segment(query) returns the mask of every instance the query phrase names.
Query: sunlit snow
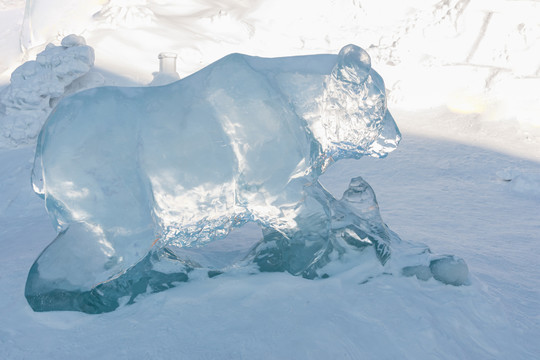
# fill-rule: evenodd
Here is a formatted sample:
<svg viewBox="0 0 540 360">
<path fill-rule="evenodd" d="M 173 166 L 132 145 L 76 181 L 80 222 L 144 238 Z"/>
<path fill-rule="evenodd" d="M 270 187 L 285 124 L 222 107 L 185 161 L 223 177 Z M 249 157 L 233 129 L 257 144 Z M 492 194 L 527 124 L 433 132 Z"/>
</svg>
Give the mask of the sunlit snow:
<svg viewBox="0 0 540 360">
<path fill-rule="evenodd" d="M 540 231 L 540 143 L 539 139 L 540 109 L 540 5 L 539 1 L 433 0 L 240 1 L 105 0 L 72 2 L 63 0 L 0 0 L 0 91 L 7 91 L 13 71 L 46 49 L 48 41 L 57 46 L 67 34 L 81 35 L 95 51 L 93 70 L 108 85 L 147 86 L 159 69 L 159 53 L 176 52 L 178 77 L 185 78 L 231 52 L 266 57 L 338 53 L 345 44 L 356 43 L 369 52 L 374 67 L 385 80 L 389 108 L 404 136 L 398 149 L 385 159 L 339 160 L 319 178 L 323 186 L 337 199 L 348 189 L 350 179 L 360 175 L 374 188 L 384 221 L 407 243 L 424 243 L 439 253 L 462 255 L 470 270 L 470 286 L 446 286 L 437 281 L 385 274 L 366 278 L 364 274 L 375 274 L 379 263 L 363 252 L 349 262 L 344 258 L 337 269 L 327 268 L 330 278 L 311 281 L 281 273 L 251 273 L 250 268 L 238 268 L 209 278 L 207 273 L 193 273 L 193 280 L 166 291 L 138 298 L 136 303 L 106 314 L 90 316 L 74 312 L 33 313 L 24 298 L 25 279 L 33 262 L 56 235 L 40 199 L 34 195 L 28 179 L 32 169 L 36 133 L 45 117 L 19 128 L 22 142 L 6 141 L 6 132 L 0 133 L 0 281 L 0 359 L 184 358 L 188 359 L 273 358 L 323 359 L 394 358 L 419 359 L 534 359 L 540 355 L 540 274 L 538 238 Z M 260 228 L 247 225 L 221 241 L 209 243 L 207 256 L 196 259 L 230 266 L 253 244 L 240 241 L 261 236 Z M 82 199 L 88 196 L 84 187 L 76 188 L 65 178 L 66 195 Z M 0 129 L 6 129 L 5 107 L 0 106 Z M 101 241 L 102 252 L 111 248 Z M 407 246 L 400 251 L 406 260 Z"/>
</svg>

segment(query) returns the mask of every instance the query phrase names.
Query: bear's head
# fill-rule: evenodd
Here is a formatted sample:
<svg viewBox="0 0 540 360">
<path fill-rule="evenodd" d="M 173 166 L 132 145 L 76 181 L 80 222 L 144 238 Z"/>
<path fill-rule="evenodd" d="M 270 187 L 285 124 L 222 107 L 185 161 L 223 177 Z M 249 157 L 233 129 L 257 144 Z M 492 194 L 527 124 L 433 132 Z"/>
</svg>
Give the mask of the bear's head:
<svg viewBox="0 0 540 360">
<path fill-rule="evenodd" d="M 366 51 L 355 45 L 347 45 L 339 52 L 337 62 L 325 83 L 322 95 L 317 99 L 319 115 L 310 125 L 314 135 L 321 144 L 325 157 L 330 158 L 335 161 L 345 158 L 359 158 L 365 155 L 376 157 L 384 157 L 396 148 L 401 138 L 400 133 L 394 120 L 387 108 L 385 86 L 381 76 L 371 68 L 371 58 Z"/>
</svg>

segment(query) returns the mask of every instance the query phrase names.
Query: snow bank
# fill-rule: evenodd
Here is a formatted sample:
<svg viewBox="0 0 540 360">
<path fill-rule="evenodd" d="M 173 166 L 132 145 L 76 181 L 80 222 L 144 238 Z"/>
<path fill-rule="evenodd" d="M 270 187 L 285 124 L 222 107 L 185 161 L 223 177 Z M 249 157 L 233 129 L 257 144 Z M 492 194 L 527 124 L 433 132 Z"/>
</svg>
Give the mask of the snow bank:
<svg viewBox="0 0 540 360">
<path fill-rule="evenodd" d="M 271 57 L 284 55 L 335 52 L 348 43 L 361 44 L 370 54 L 386 80 L 391 105 L 411 109 L 445 105 L 453 112 L 481 114 L 485 120 L 515 120 L 539 127 L 540 85 L 540 40 L 540 3 L 533 0 L 516 1 L 506 0 L 417 0 L 410 2 L 381 1 L 377 0 L 324 2 L 279 0 L 254 2 L 248 5 L 230 0 L 217 5 L 211 0 L 185 1 L 181 6 L 170 0 L 111 0 L 105 4 L 96 0 L 79 1 L 76 6 L 65 0 L 55 0 L 55 6 L 50 6 L 51 1 L 28 1 L 21 39 L 24 49 L 35 49 L 68 33 L 84 34 L 95 49 L 99 64 L 122 75 L 135 78 L 142 83 L 149 83 L 157 54 L 163 51 L 173 51 L 179 54 L 180 75 L 184 77 L 229 53 L 242 52 Z M 121 64 L 114 54 L 138 60 Z M 138 40 L 135 45 L 132 40 L 135 36 Z"/>
<path fill-rule="evenodd" d="M 109 1 L 89 0 L 74 3 L 64 0 L 33 0 L 27 2 L 19 41 L 27 59 L 50 42 L 58 42 L 64 36 L 71 33 L 83 35 L 96 51 L 96 66 L 140 84 L 160 84 L 168 82 L 171 78 L 162 79 L 159 72 L 153 82 L 152 75 L 157 63 L 155 57 L 164 50 L 178 53 L 179 75 L 185 77 L 229 53 L 238 52 L 270 57 L 298 54 L 335 53 L 347 43 L 357 43 L 367 50 L 386 81 L 390 106 L 410 110 L 444 106 L 454 113 L 476 114 L 481 122 L 511 121 L 536 132 L 540 127 L 540 61 L 536 54 L 540 53 L 540 3 L 532 0 L 515 1 L 507 0 L 490 1 L 482 0 L 416 0 L 411 2 L 379 1 L 375 0 L 322 2 L 300 0 L 293 3 L 283 0 L 253 2 L 248 5 L 231 0 L 218 4 L 210 0 L 186 1 L 180 5 L 171 0 L 113 0 Z M 4 8 L 11 11 L 21 2 L 3 1 Z M 9 62 L 16 58 L 9 55 Z M 10 30 L 11 37 L 17 32 Z"/>
<path fill-rule="evenodd" d="M 9 79 L 9 75 L 20 63 L 22 56 L 19 41 L 24 12 L 24 0 L 0 0 L 0 24 L 2 24 L 0 28 L 0 89 Z"/>
<path fill-rule="evenodd" d="M 507 169 L 501 170 L 496 173 L 498 179 L 502 181 L 507 182 L 509 187 L 511 191 L 531 198 L 535 198 L 540 199 L 540 172 L 523 171 L 523 170 L 509 168 Z"/>
<path fill-rule="evenodd" d="M 64 96 L 84 88 L 100 85 L 102 81 L 99 74 L 90 73 L 94 60 L 94 53 L 92 48 L 86 45 L 84 38 L 74 35 L 69 35 L 63 39 L 60 46 L 49 44 L 44 51 L 38 54 L 35 61 L 27 61 L 12 73 L 10 85 L 0 93 L 0 147 L 14 147 L 34 142 L 43 124 L 59 99 Z"/>
<path fill-rule="evenodd" d="M 87 0 L 74 2 L 70 0 L 27 0 L 26 2 L 24 18 L 20 34 L 20 46 L 25 51 L 30 51 L 33 49 L 41 50 L 41 47 L 51 42 L 59 41 L 64 37 L 70 34 L 76 34 L 80 35 L 85 31 L 91 28 L 92 21 L 92 15 L 102 7 L 104 2 L 103 0 Z"/>
</svg>

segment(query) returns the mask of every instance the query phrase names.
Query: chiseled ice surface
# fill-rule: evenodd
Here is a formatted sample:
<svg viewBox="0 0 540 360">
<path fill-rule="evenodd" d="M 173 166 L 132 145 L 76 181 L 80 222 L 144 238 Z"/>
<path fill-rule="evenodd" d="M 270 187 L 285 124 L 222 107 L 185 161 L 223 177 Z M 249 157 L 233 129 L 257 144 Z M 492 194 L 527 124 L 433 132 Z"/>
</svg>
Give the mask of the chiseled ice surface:
<svg viewBox="0 0 540 360">
<path fill-rule="evenodd" d="M 402 243 L 382 222 L 373 190 L 361 177 L 353 178 L 341 201 L 334 198 L 318 181 L 318 177 L 335 161 L 346 158 L 383 157 L 396 148 L 401 136 L 386 106 L 384 82 L 371 67 L 369 55 L 358 46 L 348 45 L 337 54 L 270 59 L 231 54 L 187 78 L 166 86 L 142 88 L 103 87 L 89 90 L 62 100 L 47 121 L 39 137 L 32 179 L 34 189 L 43 199 L 59 235 L 34 263 L 27 280 L 26 297 L 34 310 L 78 310 L 91 313 L 115 310 L 121 298 L 128 297 L 130 303 L 141 292 L 162 290 L 189 279 L 191 273 L 204 269 L 212 277 L 225 270 L 213 249 L 205 258 L 205 244 L 225 239 L 231 230 L 252 222 L 261 228 L 262 235 L 235 265 L 241 264 L 264 271 L 284 271 L 307 278 L 327 277 L 332 274 L 332 263 L 362 251 L 377 260 L 380 273 L 391 257 L 392 243 Z M 429 266 L 428 248 L 415 252 L 420 255 L 417 266 Z M 437 279 L 444 282 L 445 274 L 453 271 L 450 265 L 437 272 Z M 409 269 L 408 275 L 419 275 Z"/>
</svg>

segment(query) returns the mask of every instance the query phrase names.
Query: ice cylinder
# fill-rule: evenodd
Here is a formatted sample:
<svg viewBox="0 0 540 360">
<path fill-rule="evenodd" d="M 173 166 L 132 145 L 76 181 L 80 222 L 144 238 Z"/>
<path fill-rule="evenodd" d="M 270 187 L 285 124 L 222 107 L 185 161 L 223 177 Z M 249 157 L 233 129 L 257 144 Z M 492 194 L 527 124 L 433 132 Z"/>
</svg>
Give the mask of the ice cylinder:
<svg viewBox="0 0 540 360">
<path fill-rule="evenodd" d="M 176 74 L 176 62 L 177 54 L 175 53 L 167 52 L 163 52 L 158 55 L 158 59 L 160 60 L 160 67 L 159 72 L 162 73 L 172 74 Z"/>
</svg>

